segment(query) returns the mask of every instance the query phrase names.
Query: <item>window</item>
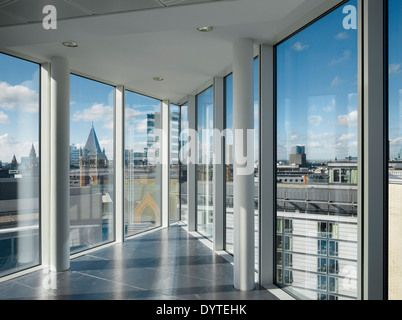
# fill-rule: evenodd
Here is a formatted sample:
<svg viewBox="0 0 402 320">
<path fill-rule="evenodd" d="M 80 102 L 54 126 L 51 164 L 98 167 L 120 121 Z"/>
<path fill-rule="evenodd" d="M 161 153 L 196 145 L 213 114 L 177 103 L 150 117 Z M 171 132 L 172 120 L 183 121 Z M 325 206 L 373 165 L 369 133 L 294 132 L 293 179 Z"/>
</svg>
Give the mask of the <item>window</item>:
<svg viewBox="0 0 402 320">
<path fill-rule="evenodd" d="M 336 257 L 338 256 L 338 246 L 339 248 L 338 242 L 334 241 L 329 241 L 329 253 L 328 251 L 329 256 Z"/>
<path fill-rule="evenodd" d="M 333 239 L 338 239 L 339 237 L 339 225 L 340 224 L 336 223 L 329 222 L 328 225 L 328 238 Z"/>
<path fill-rule="evenodd" d="M 325 222 L 318 222 L 318 229 L 317 233 L 318 237 L 325 238 L 327 237 L 327 223 Z"/>
<path fill-rule="evenodd" d="M 282 252 L 277 252 L 276 255 L 277 256 L 276 260 L 277 266 L 282 266 L 283 262 L 282 261 L 282 254 L 283 256 Z"/>
<path fill-rule="evenodd" d="M 293 266 L 293 255 L 290 253 L 284 253 L 284 258 L 285 256 L 284 262 L 284 266 L 288 268 L 294 267 Z"/>
<path fill-rule="evenodd" d="M 317 278 L 317 289 L 319 290 L 326 291 L 327 289 L 327 276 L 322 275 L 318 275 Z"/>
<path fill-rule="evenodd" d="M 338 293 L 338 282 L 339 282 L 338 278 L 330 277 L 328 279 L 328 291 L 332 293 Z"/>
<path fill-rule="evenodd" d="M 180 168 L 180 200 L 181 220 L 187 223 L 188 219 L 187 192 L 187 160 L 185 146 L 187 142 L 188 118 L 187 111 L 188 106 L 185 104 L 180 107 Z"/>
<path fill-rule="evenodd" d="M 0 189 L 0 277 L 40 264 L 40 204 L 39 200 L 40 180 L 40 146 L 39 142 L 40 106 L 40 90 L 39 67 L 37 64 L 0 53 Z"/>
<path fill-rule="evenodd" d="M 114 156 L 114 87 L 95 81 L 75 75 L 70 75 L 70 93 L 71 97 L 70 112 L 70 217 L 71 230 L 70 235 L 70 252 L 75 253 L 105 243 L 114 241 L 114 168 L 113 164 Z"/>
<path fill-rule="evenodd" d="M 180 220 L 180 184 L 179 182 L 180 170 L 179 147 L 180 143 L 180 107 L 171 103 L 170 108 L 170 157 L 169 194 L 169 222 L 176 222 Z"/>
<path fill-rule="evenodd" d="M 331 274 L 337 275 L 339 272 L 339 265 L 338 260 L 334 259 L 328 259 L 329 262 L 328 273 Z"/>
<path fill-rule="evenodd" d="M 327 240 L 319 240 L 317 241 L 318 245 L 318 252 L 316 252 L 320 255 L 327 255 Z"/>
<path fill-rule="evenodd" d="M 212 162 L 213 158 L 213 143 L 212 139 L 213 119 L 213 87 L 210 87 L 203 92 L 196 96 L 197 114 L 197 131 L 199 135 L 199 153 L 198 151 L 199 160 L 197 166 L 197 231 L 212 241 L 213 233 L 213 166 Z"/>
<path fill-rule="evenodd" d="M 129 91 L 125 91 L 125 192 L 124 199 L 125 203 L 124 212 L 125 235 L 129 236 L 161 225 L 161 164 L 160 157 L 161 121 L 161 101 L 153 98 L 142 95 Z"/>
<path fill-rule="evenodd" d="M 277 221 L 283 220 L 283 234 L 297 234 L 292 237 L 291 248 L 300 253 L 293 260 L 293 269 L 297 270 L 297 275 L 291 285 L 281 285 L 284 289 L 301 298 L 317 299 L 318 290 L 328 298 L 328 284 L 325 276 L 319 276 L 319 284 L 315 290 L 316 277 L 311 274 L 311 270 L 328 273 L 329 267 L 329 256 L 355 268 L 358 262 L 357 238 L 358 222 L 356 211 L 358 207 L 357 161 L 358 153 L 358 88 L 357 84 L 358 64 L 358 35 L 356 29 L 344 27 L 347 15 L 343 12 L 346 6 L 354 6 L 357 10 L 358 0 L 344 1 L 334 9 L 275 46 L 275 59 L 276 145 L 277 175 L 281 177 L 285 183 L 276 183 L 277 206 L 276 217 Z M 305 171 L 304 183 L 300 183 L 300 177 L 287 175 L 282 171 L 284 166 L 292 166 L 294 171 Z M 357 299 L 357 286 L 332 295 L 338 294 L 349 299 Z M 283 250 L 288 250 L 289 244 L 286 235 L 283 240 Z M 338 275 L 341 282 L 344 276 L 341 271 Z M 286 219 L 293 220 L 293 225 L 287 224 Z M 332 265 L 332 271 L 336 271 L 336 265 Z"/>
<path fill-rule="evenodd" d="M 327 273 L 327 259 L 325 258 L 318 258 L 318 272 L 325 273 Z"/>
<path fill-rule="evenodd" d="M 289 219 L 284 219 L 284 225 L 285 223 L 284 230 L 285 234 L 288 234 L 293 232 L 293 221 Z"/>
<path fill-rule="evenodd" d="M 284 239 L 284 250 L 288 251 L 292 251 L 293 249 L 293 245 L 292 247 L 293 242 L 293 238 L 288 236 L 285 236 Z"/>
<path fill-rule="evenodd" d="M 402 199 L 402 103 L 402 75 L 401 71 L 402 55 L 402 45 L 400 40 L 400 36 L 402 28 L 402 5 L 401 1 L 395 0 L 388 0 L 388 20 L 388 39 L 389 43 L 388 50 L 389 69 L 388 84 L 388 114 L 389 118 L 388 123 L 389 159 L 388 168 L 384 168 L 388 173 L 389 178 L 388 189 L 388 298 L 391 300 L 402 300 L 402 285 L 401 281 L 402 277 L 402 252 L 400 244 L 402 243 L 402 235 L 401 231 L 402 227 L 402 203 L 400 199 Z"/>
<path fill-rule="evenodd" d="M 225 138 L 225 190 L 226 194 L 225 198 L 226 206 L 226 244 L 225 248 L 227 252 L 233 254 L 233 245 L 234 241 L 233 236 L 234 219 L 233 204 L 233 157 L 233 134 L 228 134 Z M 228 131 L 233 129 L 233 75 L 231 74 L 224 78 L 225 98 L 225 127 Z"/>
</svg>

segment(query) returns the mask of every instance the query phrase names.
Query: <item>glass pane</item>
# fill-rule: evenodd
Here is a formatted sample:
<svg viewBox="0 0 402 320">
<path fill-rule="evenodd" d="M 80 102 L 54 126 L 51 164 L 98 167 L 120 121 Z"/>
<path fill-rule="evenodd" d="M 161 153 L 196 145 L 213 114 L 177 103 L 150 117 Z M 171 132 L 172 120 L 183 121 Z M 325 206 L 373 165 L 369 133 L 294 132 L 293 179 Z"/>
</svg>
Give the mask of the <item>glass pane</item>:
<svg viewBox="0 0 402 320">
<path fill-rule="evenodd" d="M 169 212 L 169 218 L 170 222 L 175 222 L 180 220 L 180 186 L 179 181 L 180 169 L 179 152 L 179 148 L 180 140 L 179 142 L 180 122 L 180 107 L 171 103 L 170 108 L 170 165 L 169 194 L 170 192 L 169 200 L 169 204 L 170 208 Z"/>
<path fill-rule="evenodd" d="M 182 221 L 188 223 L 188 217 L 187 194 L 187 159 L 186 155 L 185 146 L 187 143 L 188 118 L 187 111 L 187 104 L 183 104 L 180 109 L 181 110 L 180 133 L 180 145 L 181 143 L 180 152 L 180 197 L 181 219 Z"/>
<path fill-rule="evenodd" d="M 328 295 L 328 287 L 326 277 L 318 275 L 318 286 L 315 271 L 328 272 L 327 256 L 336 256 L 339 262 L 339 287 L 336 293 L 340 299 L 356 299 L 357 295 L 357 170 L 358 140 L 357 121 L 358 117 L 357 98 L 357 65 L 358 50 L 357 31 L 353 23 L 357 18 L 357 0 L 351 0 L 328 14 L 277 46 L 277 219 L 289 219 L 292 227 L 292 241 L 289 246 L 285 237 L 284 248 L 294 255 L 293 264 L 294 277 L 292 283 L 283 288 L 301 299 L 316 299 Z M 285 233 L 290 225 L 284 220 Z M 330 242 L 321 238 L 338 239 Z"/>
<path fill-rule="evenodd" d="M 402 300 L 402 294 L 402 213 L 402 127 L 402 46 L 400 36 L 402 32 L 402 2 L 399 0 L 389 0 L 389 94 L 389 126 L 388 130 L 389 140 L 389 210 L 388 215 L 389 257 L 388 282 L 389 290 L 388 295 L 390 300 Z"/>
<path fill-rule="evenodd" d="M 213 118 L 213 86 L 196 96 L 197 112 L 197 131 L 199 135 L 199 159 L 197 167 L 197 231 L 212 241 L 213 233 L 213 188 L 212 184 L 213 180 L 213 166 L 212 162 L 213 158 L 212 140 Z"/>
<path fill-rule="evenodd" d="M 125 184 L 124 209 L 125 235 L 128 236 L 160 226 L 161 222 L 160 210 L 161 206 L 161 165 L 159 149 L 159 145 L 161 137 L 161 101 L 129 91 L 125 91 Z"/>
<path fill-rule="evenodd" d="M 39 98 L 40 88 L 39 65 L 0 53 L 0 276 L 2 276 L 40 264 L 40 207 L 39 198 L 40 182 L 39 177 L 40 173 L 39 150 L 39 113 L 40 105 Z"/>
<path fill-rule="evenodd" d="M 71 74 L 70 79 L 70 94 L 71 98 L 70 109 L 70 227 L 70 252 L 74 253 L 100 245 L 114 240 L 114 170 L 113 166 L 114 156 L 114 87 Z"/>
</svg>

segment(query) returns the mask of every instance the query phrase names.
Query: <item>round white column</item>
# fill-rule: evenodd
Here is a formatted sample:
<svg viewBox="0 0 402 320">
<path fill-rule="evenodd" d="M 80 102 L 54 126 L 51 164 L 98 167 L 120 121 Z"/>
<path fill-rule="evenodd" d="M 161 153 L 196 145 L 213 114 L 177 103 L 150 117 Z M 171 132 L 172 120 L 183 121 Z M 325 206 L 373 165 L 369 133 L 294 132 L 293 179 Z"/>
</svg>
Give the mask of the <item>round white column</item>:
<svg viewBox="0 0 402 320">
<path fill-rule="evenodd" d="M 50 235 L 50 267 L 52 271 L 64 271 L 70 269 L 70 221 L 69 166 L 70 113 L 70 76 L 69 61 L 62 57 L 53 57 L 51 61 L 51 182 Z"/>
<path fill-rule="evenodd" d="M 244 169 L 245 165 L 239 165 L 235 155 L 234 160 L 233 195 L 234 197 L 234 287 L 239 290 L 246 291 L 255 289 L 254 268 L 254 191 L 254 168 L 250 174 L 239 174 L 238 169 Z M 254 163 L 254 146 L 247 145 L 251 143 L 254 144 L 254 136 L 252 141 L 247 141 L 247 129 L 254 129 L 253 76 L 254 44 L 253 39 L 243 38 L 235 41 L 233 45 L 233 116 L 234 138 L 234 154 L 241 154 L 246 156 L 246 152 L 251 146 L 252 154 L 247 155 L 250 162 Z M 242 130 L 243 134 L 243 140 L 236 141 L 236 130 Z"/>
</svg>

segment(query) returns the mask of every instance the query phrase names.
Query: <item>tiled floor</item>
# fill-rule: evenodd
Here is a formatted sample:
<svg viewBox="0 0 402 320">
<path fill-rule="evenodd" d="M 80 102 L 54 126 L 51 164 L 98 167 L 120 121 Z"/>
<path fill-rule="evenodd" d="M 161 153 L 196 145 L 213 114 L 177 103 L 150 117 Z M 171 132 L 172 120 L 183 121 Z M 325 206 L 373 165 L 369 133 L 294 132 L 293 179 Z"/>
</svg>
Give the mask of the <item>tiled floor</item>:
<svg viewBox="0 0 402 320">
<path fill-rule="evenodd" d="M 43 271 L 37 271 L 24 276 L 0 283 L 0 299 L 27 299 L 54 300 L 59 299 L 82 300 L 125 300 L 129 299 L 146 300 L 272 300 L 277 298 L 263 288 L 248 292 L 241 292 L 233 288 L 233 266 L 221 256 L 212 251 L 198 239 L 179 226 L 173 226 L 167 229 L 159 230 L 116 245 L 110 246 L 72 260 L 70 271 L 54 274 L 50 274 Z"/>
</svg>

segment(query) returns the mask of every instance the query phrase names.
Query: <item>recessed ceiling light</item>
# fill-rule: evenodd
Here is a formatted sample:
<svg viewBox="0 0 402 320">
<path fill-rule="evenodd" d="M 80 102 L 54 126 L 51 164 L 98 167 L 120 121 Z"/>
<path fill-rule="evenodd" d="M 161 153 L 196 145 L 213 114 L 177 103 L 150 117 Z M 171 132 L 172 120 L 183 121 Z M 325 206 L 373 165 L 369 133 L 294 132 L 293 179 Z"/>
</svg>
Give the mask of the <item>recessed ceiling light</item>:
<svg viewBox="0 0 402 320">
<path fill-rule="evenodd" d="M 201 32 L 209 32 L 213 30 L 213 27 L 211 26 L 206 26 L 202 27 L 198 27 L 197 30 Z"/>
<path fill-rule="evenodd" d="M 66 41 L 62 43 L 64 44 L 63 45 L 67 47 L 71 47 L 73 48 L 78 47 L 78 43 L 73 41 Z"/>
<path fill-rule="evenodd" d="M 158 81 L 162 81 L 165 79 L 161 77 L 154 77 L 153 80 Z"/>
</svg>

